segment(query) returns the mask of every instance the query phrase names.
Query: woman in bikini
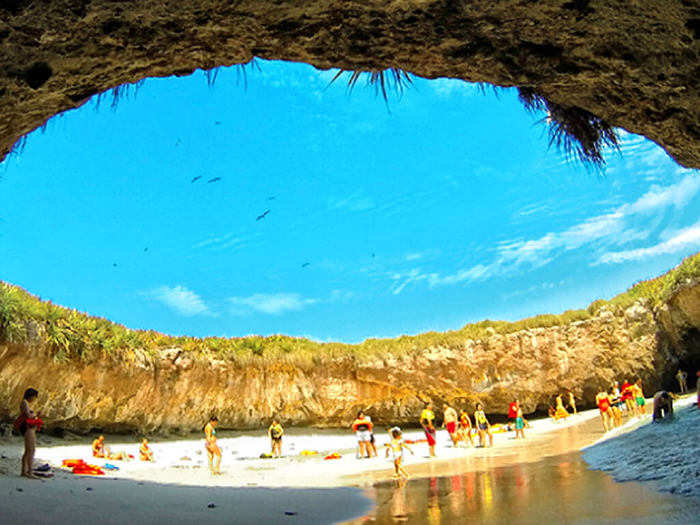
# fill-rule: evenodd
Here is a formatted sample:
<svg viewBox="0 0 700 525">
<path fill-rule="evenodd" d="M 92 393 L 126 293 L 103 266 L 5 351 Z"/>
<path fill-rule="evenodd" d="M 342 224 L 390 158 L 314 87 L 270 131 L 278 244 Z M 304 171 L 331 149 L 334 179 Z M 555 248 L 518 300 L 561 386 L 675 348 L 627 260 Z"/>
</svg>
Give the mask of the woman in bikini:
<svg viewBox="0 0 700 525">
<path fill-rule="evenodd" d="M 25 392 L 22 400 L 20 404 L 20 415 L 15 422 L 15 427 L 24 437 L 25 449 L 22 457 L 21 472 L 21 476 L 32 479 L 40 479 L 33 472 L 33 463 L 36 446 L 36 431 L 42 426 L 42 421 L 37 416 L 31 407 L 38 397 L 38 391 L 32 388 L 28 388 Z"/>
<path fill-rule="evenodd" d="M 482 403 L 477 403 L 476 408 L 474 415 L 475 424 L 477 425 L 477 429 L 479 437 L 480 444 L 481 448 L 485 446 L 485 436 L 488 435 L 489 439 L 489 446 L 492 447 L 493 445 L 493 436 L 490 428 L 490 424 L 487 419 L 484 411 Z"/>
<path fill-rule="evenodd" d="M 609 431 L 612 424 L 611 402 L 610 398 L 605 390 L 601 389 L 599 393 L 596 396 L 595 400 L 600 412 L 601 420 L 604 428 L 604 432 Z"/>
<path fill-rule="evenodd" d="M 205 438 L 205 446 L 208 456 L 209 466 L 212 474 L 217 475 L 221 474 L 220 470 L 221 456 L 221 451 L 217 443 L 216 432 L 215 428 L 218 424 L 218 419 L 216 416 L 212 416 L 204 428 Z"/>
<path fill-rule="evenodd" d="M 353 423 L 352 428 L 356 435 L 358 443 L 358 457 L 362 458 L 364 457 L 368 458 L 372 457 L 371 440 L 373 424 L 370 418 L 361 411 L 359 411 L 356 418 Z"/>
<path fill-rule="evenodd" d="M 468 413 L 463 409 L 459 417 L 460 433 L 462 437 L 462 441 L 466 443 L 467 439 L 473 448 L 474 445 L 472 435 L 472 425 Z"/>
</svg>

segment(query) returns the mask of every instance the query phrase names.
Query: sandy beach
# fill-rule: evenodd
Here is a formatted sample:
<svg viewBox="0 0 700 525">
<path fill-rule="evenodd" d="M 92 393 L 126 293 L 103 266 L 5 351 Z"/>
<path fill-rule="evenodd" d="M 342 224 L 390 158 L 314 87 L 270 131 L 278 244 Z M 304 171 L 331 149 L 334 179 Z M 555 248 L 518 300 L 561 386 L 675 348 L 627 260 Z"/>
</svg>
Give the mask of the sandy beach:
<svg viewBox="0 0 700 525">
<path fill-rule="evenodd" d="M 107 523 L 123 521 L 131 512 L 137 521 L 189 522 L 202 517 L 216 521 L 250 522 L 260 519 L 275 522 L 339 522 L 366 514 L 371 507 L 366 490 L 379 482 L 390 480 L 393 472 L 390 460 L 384 458 L 383 445 L 388 439 L 386 433 L 377 434 L 379 458 L 356 459 L 352 433 L 293 429 L 285 437 L 282 459 L 259 459 L 260 452 L 267 452 L 268 441 L 263 433 L 222 433 L 219 443 L 223 451 L 222 476 L 213 476 L 208 472 L 202 439 L 153 441 L 151 445 L 157 459 L 155 463 L 133 461 L 106 461 L 90 457 L 90 441 L 86 438 L 73 442 L 40 436 L 36 464 L 48 463 L 54 468 L 55 478 L 43 481 L 24 480 L 16 474 L 23 445 L 18 437 L 0 440 L 0 493 L 5 495 L 0 506 L 3 516 L 13 519 L 25 519 L 27 506 L 33 509 L 29 523 L 55 523 L 82 516 Z M 546 419 L 531 421 L 525 440 L 515 440 L 513 432 L 495 433 L 493 448 L 452 447 L 446 432 L 438 432 L 437 458 L 427 458 L 427 444 L 412 444 L 415 456 L 407 455 L 406 466 L 412 478 L 453 475 L 475 471 L 485 471 L 510 465 L 535 462 L 551 456 L 565 454 L 636 429 L 650 420 L 649 414 L 642 420 L 630 419 L 621 427 L 603 435 L 597 410 L 589 410 L 559 422 Z M 98 477 L 77 476 L 59 467 L 64 459 L 81 459 L 96 465 L 113 464 L 120 468 Z M 138 456 L 138 441 L 123 437 L 107 436 L 108 445 L 115 451 L 123 451 Z M 415 440 L 423 437 L 419 429 L 404 432 L 406 440 Z M 324 456 L 334 451 L 342 455 L 341 459 L 325 460 Z M 693 396 L 677 401 L 678 407 L 693 403 Z M 317 451 L 316 455 L 302 456 L 304 450 Z"/>
</svg>

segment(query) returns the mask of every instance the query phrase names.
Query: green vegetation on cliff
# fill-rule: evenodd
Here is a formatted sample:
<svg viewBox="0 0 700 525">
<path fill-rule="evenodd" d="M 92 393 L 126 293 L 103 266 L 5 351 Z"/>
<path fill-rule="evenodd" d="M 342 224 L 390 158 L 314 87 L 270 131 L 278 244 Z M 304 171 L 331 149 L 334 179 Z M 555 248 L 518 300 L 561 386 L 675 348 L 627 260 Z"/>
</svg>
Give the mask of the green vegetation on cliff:
<svg viewBox="0 0 700 525">
<path fill-rule="evenodd" d="M 415 336 L 405 336 L 389 339 L 369 339 L 357 345 L 338 343 L 319 343 L 306 339 L 280 335 L 233 338 L 206 337 L 202 338 L 169 336 L 155 331 L 131 330 L 116 323 L 43 301 L 14 285 L 0 282 L 0 343 L 26 344 L 48 348 L 56 360 L 80 359 L 89 360 L 102 357 L 113 357 L 127 361 L 134 360 L 137 350 L 153 356 L 161 349 L 178 348 L 194 356 L 246 364 L 252 363 L 289 362 L 299 366 L 314 366 L 329 358 L 377 356 L 389 353 L 414 352 L 435 346 L 452 347 L 462 346 L 467 339 L 478 339 L 486 337 L 488 328 L 502 335 L 526 329 L 556 326 L 587 319 L 595 315 L 601 308 L 624 309 L 641 299 L 655 306 L 665 301 L 686 281 L 700 277 L 700 252 L 685 259 L 680 265 L 659 277 L 637 283 L 625 292 L 609 300 L 597 300 L 584 310 L 570 310 L 558 315 L 545 314 L 513 322 L 487 320 L 467 325 L 458 330 L 443 332 L 429 332 Z"/>
</svg>

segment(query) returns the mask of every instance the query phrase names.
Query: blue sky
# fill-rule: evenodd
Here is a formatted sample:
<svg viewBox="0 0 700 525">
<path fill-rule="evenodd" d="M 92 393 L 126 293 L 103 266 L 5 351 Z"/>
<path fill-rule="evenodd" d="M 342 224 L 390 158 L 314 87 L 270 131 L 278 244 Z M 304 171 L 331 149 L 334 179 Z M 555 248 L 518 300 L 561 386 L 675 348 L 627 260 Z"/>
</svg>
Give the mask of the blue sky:
<svg viewBox="0 0 700 525">
<path fill-rule="evenodd" d="M 23 152 L 0 165 L 0 279 L 22 286 L 43 298 L 137 328 L 150 328 L 173 334 L 236 336 L 279 333 L 342 341 L 451 329 L 485 318 L 513 320 L 534 314 L 584 307 L 593 300 L 619 293 L 636 281 L 658 275 L 700 249 L 700 175 L 677 166 L 656 144 L 623 132 L 622 155 L 612 154 L 605 174 L 592 173 L 551 150 L 539 117 L 525 113 L 511 89 L 497 96 L 457 80 L 418 80 L 401 96 L 391 95 L 388 105 L 369 88 L 358 85 L 350 95 L 342 82 L 328 86 L 333 75 L 302 64 L 262 62 L 260 71 L 249 71 L 245 88 L 235 69 L 221 69 L 212 87 L 201 72 L 186 78 L 151 79 L 113 110 L 106 98 L 97 108 L 94 101 L 50 121 L 45 131 L 32 133 Z"/>
</svg>

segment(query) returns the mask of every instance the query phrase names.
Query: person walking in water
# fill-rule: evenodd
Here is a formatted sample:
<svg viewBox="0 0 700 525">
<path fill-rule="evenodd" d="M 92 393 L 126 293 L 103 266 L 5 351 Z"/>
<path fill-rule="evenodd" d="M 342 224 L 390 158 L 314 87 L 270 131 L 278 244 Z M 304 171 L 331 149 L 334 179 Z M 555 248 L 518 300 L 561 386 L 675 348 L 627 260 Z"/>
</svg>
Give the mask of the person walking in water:
<svg viewBox="0 0 700 525">
<path fill-rule="evenodd" d="M 219 421 L 216 416 L 211 416 L 209 422 L 204 426 L 205 440 L 205 447 L 208 455 L 209 467 L 212 474 L 217 475 L 221 474 L 220 467 L 222 453 L 217 443 L 216 432 L 216 427 Z"/>
<path fill-rule="evenodd" d="M 32 406 L 38 397 L 38 391 L 32 388 L 28 388 L 24 393 L 23 397 L 19 407 L 20 413 L 14 424 L 15 429 L 23 435 L 24 439 L 24 453 L 21 460 L 21 476 L 32 479 L 40 479 L 33 472 L 33 464 L 36 446 L 36 431 L 40 429 L 43 423 L 33 410 Z"/>
<path fill-rule="evenodd" d="M 352 428 L 356 435 L 358 443 L 358 457 L 362 458 L 363 457 L 369 458 L 372 456 L 371 445 L 371 437 L 373 426 L 371 419 L 364 414 L 363 411 L 359 411 L 356 418 L 353 423 Z"/>
<path fill-rule="evenodd" d="M 676 375 L 678 381 L 681 395 L 687 393 L 687 374 L 684 370 L 680 369 L 679 369 Z"/>
<path fill-rule="evenodd" d="M 406 444 L 403 440 L 401 430 L 397 427 L 392 427 L 390 431 L 391 440 L 386 450 L 386 457 L 388 457 L 391 452 L 394 465 L 396 478 L 402 477 L 407 480 L 408 474 L 402 465 L 403 461 L 403 450 L 407 449 L 413 456 L 414 452 Z"/>
<path fill-rule="evenodd" d="M 444 411 L 444 415 L 443 424 L 445 426 L 454 446 L 456 447 L 459 440 L 459 436 L 457 430 L 458 415 L 455 409 L 448 404 L 450 403 L 445 403 L 443 407 Z"/>
<path fill-rule="evenodd" d="M 277 419 L 273 419 L 272 423 L 268 429 L 268 435 L 271 441 L 271 457 L 281 458 L 281 449 L 283 433 L 284 433 L 283 428 Z"/>
<path fill-rule="evenodd" d="M 567 389 L 568 405 L 569 407 L 575 416 L 577 413 L 577 409 L 575 399 L 575 397 L 571 389 Z"/>
<path fill-rule="evenodd" d="M 435 418 L 434 412 L 432 410 L 432 406 L 430 402 L 427 402 L 420 416 L 420 423 L 424 430 L 429 447 L 430 457 L 435 457 L 436 434 L 436 430 L 433 423 Z"/>
<path fill-rule="evenodd" d="M 596 396 L 595 401 L 599 409 L 602 423 L 604 428 L 604 432 L 608 432 L 612 426 L 611 400 L 607 392 L 602 388 Z"/>
<path fill-rule="evenodd" d="M 485 448 L 485 436 L 488 435 L 489 439 L 489 446 L 492 447 L 493 445 L 493 436 L 490 428 L 490 424 L 487 419 L 484 411 L 482 403 L 477 403 L 476 408 L 474 415 L 474 419 L 479 437 L 480 446 Z"/>
</svg>

